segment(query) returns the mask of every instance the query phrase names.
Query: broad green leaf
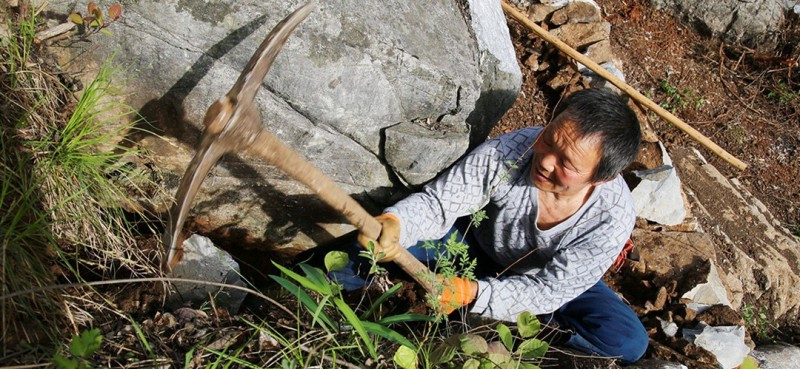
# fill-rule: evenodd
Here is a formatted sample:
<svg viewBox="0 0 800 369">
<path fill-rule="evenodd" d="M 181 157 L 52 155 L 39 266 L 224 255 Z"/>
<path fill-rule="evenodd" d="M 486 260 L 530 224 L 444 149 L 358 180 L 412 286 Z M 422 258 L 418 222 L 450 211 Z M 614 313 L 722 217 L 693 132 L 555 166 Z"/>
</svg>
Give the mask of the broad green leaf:
<svg viewBox="0 0 800 369">
<path fill-rule="evenodd" d="M 63 356 L 57 354 L 53 358 L 53 363 L 56 368 L 61 369 L 78 369 L 78 364 L 77 360 L 64 358 Z"/>
<path fill-rule="evenodd" d="M 519 314 L 517 321 L 517 326 L 519 333 L 523 338 L 527 338 L 532 337 L 539 333 L 541 329 L 541 325 L 537 317 L 526 311 Z"/>
<path fill-rule="evenodd" d="M 498 341 L 493 341 L 488 344 L 488 347 L 487 352 L 490 354 L 500 354 L 506 356 L 511 357 L 510 351 L 506 348 L 502 342 Z"/>
<path fill-rule="evenodd" d="M 342 251 L 331 251 L 325 255 L 324 260 L 324 264 L 328 272 L 332 272 L 337 271 L 345 267 L 349 262 L 349 257 L 347 253 Z"/>
<path fill-rule="evenodd" d="M 361 338 L 364 344 L 366 345 L 369 352 L 373 359 L 377 360 L 378 358 L 374 345 L 364 326 L 353 310 L 340 298 L 333 298 L 334 303 L 339 310 L 345 317 L 348 322 L 356 331 Z"/>
<path fill-rule="evenodd" d="M 102 343 L 102 336 L 98 328 L 93 329 L 81 332 L 80 335 L 74 335 L 70 344 L 69 351 L 74 355 L 81 358 L 87 358 L 99 349 Z"/>
<path fill-rule="evenodd" d="M 744 361 L 742 363 L 739 368 L 742 369 L 759 369 L 759 365 L 757 361 L 754 358 L 750 357 L 745 357 Z"/>
<path fill-rule="evenodd" d="M 78 25 L 83 25 L 83 18 L 81 14 L 79 13 L 71 13 L 69 16 L 69 20 L 75 24 Z"/>
<path fill-rule="evenodd" d="M 520 364 L 518 368 L 521 369 L 542 369 L 537 365 L 529 363 L 521 362 L 518 364 Z"/>
<path fill-rule="evenodd" d="M 480 369 L 481 364 L 480 361 L 472 358 L 469 358 L 464 364 L 462 368 L 465 369 Z"/>
<path fill-rule="evenodd" d="M 290 278 L 294 280 L 304 287 L 308 289 L 321 294 L 325 294 L 325 291 L 321 288 L 313 283 L 309 279 L 298 274 L 278 264 L 273 261 L 273 264 L 280 270 Z"/>
<path fill-rule="evenodd" d="M 400 346 L 395 353 L 393 357 L 394 361 L 398 367 L 405 369 L 416 369 L 418 366 L 418 360 L 417 356 L 416 351 L 408 347 L 404 346 Z"/>
<path fill-rule="evenodd" d="M 116 20 L 120 18 L 122 13 L 122 5 L 118 3 L 115 3 L 108 8 L 108 14 L 109 16 L 112 20 Z"/>
<path fill-rule="evenodd" d="M 490 368 L 504 367 L 503 363 L 504 364 L 512 362 L 512 356 L 506 352 L 506 354 L 500 353 L 491 353 L 486 356 L 486 361 L 491 365 Z"/>
<path fill-rule="evenodd" d="M 377 335 L 399 344 L 406 346 L 416 351 L 417 349 L 415 345 L 409 341 L 406 337 L 395 331 L 389 328 L 377 323 L 366 321 L 362 321 L 363 326 L 369 333 Z"/>
<path fill-rule="evenodd" d="M 485 353 L 488 351 L 488 344 L 484 338 L 480 336 L 471 334 L 466 334 L 460 338 L 460 343 L 461 351 L 468 355 L 475 355 Z"/>
<path fill-rule="evenodd" d="M 547 342 L 534 338 L 522 342 L 516 351 L 516 353 L 521 355 L 524 359 L 530 359 L 542 357 L 547 351 L 549 349 L 549 345 Z"/>
<path fill-rule="evenodd" d="M 508 350 L 513 350 L 513 340 L 514 342 L 513 336 L 509 328 L 505 324 L 499 323 L 496 330 L 500 339 Z"/>
<path fill-rule="evenodd" d="M 449 336 L 448 339 L 436 346 L 430 355 L 431 364 L 436 365 L 443 364 L 451 361 L 455 355 L 459 347 L 459 343 L 456 336 Z"/>
</svg>

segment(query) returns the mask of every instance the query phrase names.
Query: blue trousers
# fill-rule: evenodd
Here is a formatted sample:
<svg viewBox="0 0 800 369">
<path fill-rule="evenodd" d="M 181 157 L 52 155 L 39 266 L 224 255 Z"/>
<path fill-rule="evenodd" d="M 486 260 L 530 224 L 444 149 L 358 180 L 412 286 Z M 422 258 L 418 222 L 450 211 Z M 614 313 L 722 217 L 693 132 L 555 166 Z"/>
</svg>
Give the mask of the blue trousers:
<svg viewBox="0 0 800 369">
<path fill-rule="evenodd" d="M 608 357 L 616 357 L 627 363 L 634 362 L 643 356 L 650 340 L 643 325 L 635 314 L 601 279 L 591 288 L 550 314 L 539 315 L 539 320 L 544 323 L 555 324 L 559 330 L 568 331 L 569 335 L 564 345 L 582 352 Z M 340 271 L 330 273 L 331 277 L 343 285 L 346 290 L 355 290 L 364 287 L 368 282 L 358 274 L 364 275 L 363 270 L 368 267 L 368 260 L 357 255 L 362 248 L 358 245 L 353 245 L 352 249 L 347 250 L 350 255 L 350 263 Z M 453 233 L 457 234 L 458 239 L 470 245 L 471 256 L 478 260 L 478 266 L 475 273 L 478 278 L 492 276 L 503 269 L 481 251 L 469 233 L 462 239 L 466 226 L 464 222 L 458 222 L 440 241 L 445 243 Z M 425 248 L 422 241 L 408 249 L 416 258 L 432 267 L 437 254 L 436 250 Z"/>
</svg>

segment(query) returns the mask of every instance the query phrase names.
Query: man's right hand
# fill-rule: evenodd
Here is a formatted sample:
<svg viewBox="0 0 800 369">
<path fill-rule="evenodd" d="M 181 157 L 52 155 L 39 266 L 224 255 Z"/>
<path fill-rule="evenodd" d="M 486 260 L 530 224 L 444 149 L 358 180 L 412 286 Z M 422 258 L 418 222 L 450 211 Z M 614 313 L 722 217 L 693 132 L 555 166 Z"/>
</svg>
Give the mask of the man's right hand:
<svg viewBox="0 0 800 369">
<path fill-rule="evenodd" d="M 375 218 L 382 226 L 381 232 L 377 241 L 367 237 L 362 232 L 358 236 L 358 242 L 367 250 L 370 242 L 374 244 L 374 254 L 377 256 L 383 256 L 377 261 L 382 262 L 388 262 L 393 261 L 396 256 L 402 251 L 402 247 L 399 242 L 400 238 L 400 220 L 393 214 L 389 213 L 385 213 L 375 217 Z"/>
</svg>

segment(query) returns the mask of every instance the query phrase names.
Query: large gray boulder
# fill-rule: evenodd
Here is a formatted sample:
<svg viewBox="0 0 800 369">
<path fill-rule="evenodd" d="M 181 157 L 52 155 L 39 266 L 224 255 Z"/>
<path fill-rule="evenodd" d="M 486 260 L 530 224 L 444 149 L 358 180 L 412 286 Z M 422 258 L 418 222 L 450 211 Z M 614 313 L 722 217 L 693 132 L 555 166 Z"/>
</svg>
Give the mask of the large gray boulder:
<svg viewBox="0 0 800 369">
<path fill-rule="evenodd" d="M 781 31 L 787 13 L 792 7 L 791 1 L 783 0 L 755 0 L 751 1 L 729 0 L 708 1 L 704 0 L 649 0 L 652 7 L 669 11 L 697 26 L 702 30 L 716 36 L 720 36 L 728 42 L 735 42 L 740 41 L 752 47 L 769 45 L 777 32 Z"/>
<path fill-rule="evenodd" d="M 375 200 L 373 211 L 425 182 L 450 165 L 471 146 L 478 144 L 515 100 L 522 79 L 499 0 L 375 1 L 347 0 L 320 3 L 290 38 L 270 71 L 256 102 L 263 118 L 263 126 L 288 143 L 359 200 Z M 69 55 L 90 50 L 79 58 L 88 71 L 117 51 L 114 63 L 126 66 L 130 79 L 126 83 L 127 101 L 149 120 L 158 136 L 145 134 L 134 137 L 152 155 L 173 193 L 201 135 L 202 119 L 209 104 L 227 92 L 256 48 L 276 23 L 302 3 L 295 1 L 236 1 L 192 2 L 180 0 L 126 2 L 122 18 L 110 28 L 114 36 L 97 35 L 82 49 L 68 48 Z M 303 187 L 257 158 L 229 153 L 206 180 L 191 212 L 213 229 L 224 226 L 256 244 L 302 249 L 323 242 L 351 230 L 341 218 Z M 75 2 L 49 1 L 48 9 L 65 18 Z M 388 134 L 392 129 L 403 134 Z"/>
</svg>

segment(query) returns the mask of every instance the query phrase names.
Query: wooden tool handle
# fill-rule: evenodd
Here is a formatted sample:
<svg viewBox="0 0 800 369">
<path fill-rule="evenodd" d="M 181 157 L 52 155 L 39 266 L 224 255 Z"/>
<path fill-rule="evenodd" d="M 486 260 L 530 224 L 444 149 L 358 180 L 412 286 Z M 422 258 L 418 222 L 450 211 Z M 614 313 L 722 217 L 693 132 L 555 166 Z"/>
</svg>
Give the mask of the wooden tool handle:
<svg viewBox="0 0 800 369">
<path fill-rule="evenodd" d="M 637 91 L 629 85 L 612 74 L 589 58 L 574 49 L 550 33 L 533 22 L 524 14 L 511 5 L 501 2 L 504 11 L 513 18 L 536 33 L 546 41 L 552 44 L 558 49 L 590 69 L 598 75 L 611 83 L 640 103 L 690 136 L 717 155 L 742 171 L 747 168 L 747 164 L 738 159 L 717 145 L 707 137 Z"/>
<path fill-rule="evenodd" d="M 368 237 L 377 240 L 381 231 L 381 225 L 357 202 L 339 187 L 327 176 L 307 161 L 291 148 L 266 130 L 262 130 L 249 148 L 250 151 L 262 157 L 289 175 L 307 186 L 325 202 L 341 213 L 352 224 Z M 435 279 L 435 274 L 403 248 L 401 253 L 395 257 L 394 262 L 396 263 L 430 293 L 435 292 L 432 283 Z"/>
</svg>

